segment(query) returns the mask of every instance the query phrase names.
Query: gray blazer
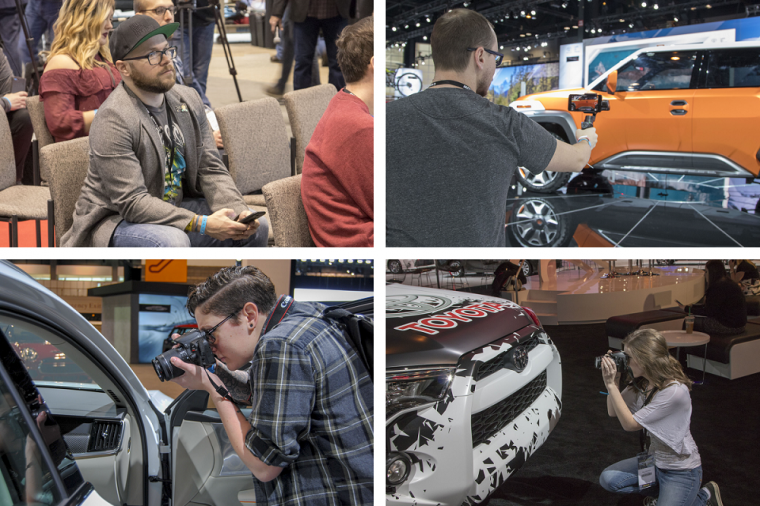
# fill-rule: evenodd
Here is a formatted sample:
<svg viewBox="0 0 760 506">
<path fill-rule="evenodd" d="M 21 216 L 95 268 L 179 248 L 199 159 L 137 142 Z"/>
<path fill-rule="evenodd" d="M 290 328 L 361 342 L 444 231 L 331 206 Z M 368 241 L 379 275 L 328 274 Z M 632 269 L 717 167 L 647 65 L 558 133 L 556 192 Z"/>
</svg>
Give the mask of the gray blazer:
<svg viewBox="0 0 760 506">
<path fill-rule="evenodd" d="M 122 81 L 98 110 L 90 130 L 90 161 L 88 173 L 75 209 L 72 227 L 62 236 L 62 246 L 71 247 L 86 246 L 107 247 L 117 225 L 123 220 L 133 223 L 166 225 L 184 229 L 195 215 L 190 211 L 161 200 L 164 189 L 164 147 L 146 108 Z M 179 204 L 184 196 L 190 198 L 205 198 L 213 211 L 228 207 L 239 213 L 248 209 L 231 176 L 219 157 L 201 100 L 194 89 L 176 84 L 166 95 L 167 104 L 184 136 L 186 169 L 182 191 L 176 200 Z"/>
</svg>

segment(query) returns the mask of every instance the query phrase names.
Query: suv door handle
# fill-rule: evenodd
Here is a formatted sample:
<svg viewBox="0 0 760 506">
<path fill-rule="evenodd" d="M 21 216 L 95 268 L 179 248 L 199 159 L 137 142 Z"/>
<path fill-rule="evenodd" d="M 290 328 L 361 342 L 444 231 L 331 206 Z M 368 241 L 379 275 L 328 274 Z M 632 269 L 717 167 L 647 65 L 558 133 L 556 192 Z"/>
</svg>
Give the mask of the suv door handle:
<svg viewBox="0 0 760 506">
<path fill-rule="evenodd" d="M 684 100 L 674 100 L 669 104 L 672 106 L 684 106 L 688 105 L 686 101 Z"/>
<path fill-rule="evenodd" d="M 683 109 L 675 109 L 670 111 L 670 113 L 673 115 L 681 116 L 687 114 L 687 111 Z"/>
</svg>

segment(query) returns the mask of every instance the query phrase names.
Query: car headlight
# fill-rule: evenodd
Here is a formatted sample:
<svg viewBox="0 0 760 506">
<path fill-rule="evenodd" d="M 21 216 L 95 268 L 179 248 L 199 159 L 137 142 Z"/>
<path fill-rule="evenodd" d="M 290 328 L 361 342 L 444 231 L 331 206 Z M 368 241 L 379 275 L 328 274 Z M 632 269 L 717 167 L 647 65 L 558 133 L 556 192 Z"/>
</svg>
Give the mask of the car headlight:
<svg viewBox="0 0 760 506">
<path fill-rule="evenodd" d="M 431 369 L 396 371 L 386 374 L 386 417 L 389 418 L 403 410 L 436 402 L 442 400 L 449 388 L 454 377 L 454 368 L 437 368 Z"/>
</svg>

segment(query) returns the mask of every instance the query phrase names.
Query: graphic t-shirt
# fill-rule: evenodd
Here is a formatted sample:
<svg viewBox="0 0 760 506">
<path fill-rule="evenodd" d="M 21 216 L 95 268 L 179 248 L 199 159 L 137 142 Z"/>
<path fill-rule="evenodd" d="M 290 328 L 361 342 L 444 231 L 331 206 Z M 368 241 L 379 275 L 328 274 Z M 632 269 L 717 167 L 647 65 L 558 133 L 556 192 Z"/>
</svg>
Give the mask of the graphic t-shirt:
<svg viewBox="0 0 760 506">
<path fill-rule="evenodd" d="M 184 137 L 181 130 L 172 117 L 172 122 L 167 115 L 166 102 L 164 101 L 160 107 L 156 108 L 146 105 L 147 109 L 154 121 L 165 150 L 164 165 L 164 178 L 165 182 L 163 200 L 175 205 L 181 201 L 182 189 L 182 178 L 186 169 L 186 163 L 184 157 L 185 144 Z M 172 161 L 172 149 L 176 150 Z"/>
</svg>

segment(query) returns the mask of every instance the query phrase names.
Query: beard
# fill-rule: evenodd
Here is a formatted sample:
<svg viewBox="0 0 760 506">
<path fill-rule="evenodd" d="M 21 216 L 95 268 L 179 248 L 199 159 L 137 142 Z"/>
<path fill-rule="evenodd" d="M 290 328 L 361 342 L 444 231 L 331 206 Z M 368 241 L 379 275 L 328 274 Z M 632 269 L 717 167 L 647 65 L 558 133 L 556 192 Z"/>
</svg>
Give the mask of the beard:
<svg viewBox="0 0 760 506">
<path fill-rule="evenodd" d="M 161 94 L 170 90 L 175 85 L 175 75 L 173 65 L 170 67 L 171 73 L 162 74 L 153 78 L 149 78 L 138 71 L 136 72 L 134 67 L 132 67 L 131 79 L 134 85 L 142 90 L 153 93 Z M 172 76 L 169 81 L 168 76 Z"/>
<path fill-rule="evenodd" d="M 486 97 L 492 81 L 492 77 L 483 76 L 479 76 L 477 83 L 475 92 L 482 97 Z"/>
</svg>

